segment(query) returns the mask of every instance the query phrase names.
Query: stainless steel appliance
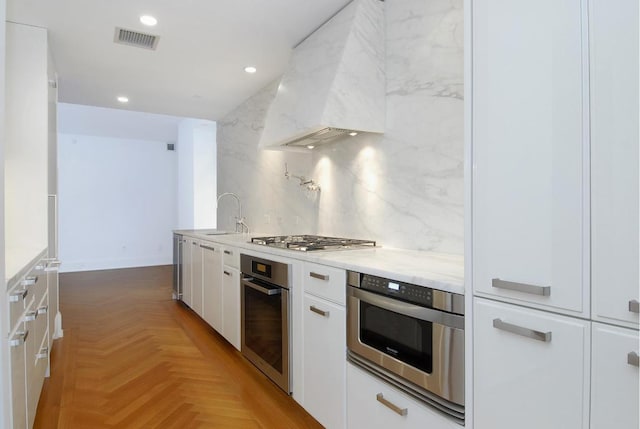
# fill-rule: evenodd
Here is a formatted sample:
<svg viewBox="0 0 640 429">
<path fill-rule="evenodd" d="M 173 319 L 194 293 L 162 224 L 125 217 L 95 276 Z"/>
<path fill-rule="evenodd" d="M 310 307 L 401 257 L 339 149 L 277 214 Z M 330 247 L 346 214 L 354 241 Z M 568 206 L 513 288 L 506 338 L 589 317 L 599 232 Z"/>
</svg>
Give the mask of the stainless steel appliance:
<svg viewBox="0 0 640 429">
<path fill-rule="evenodd" d="M 375 374 L 410 394 L 452 417 L 459 423 L 464 423 L 464 296 L 460 295 L 365 274 L 349 271 L 347 282 L 347 336 L 348 360 Z"/>
<path fill-rule="evenodd" d="M 251 239 L 251 243 L 262 245 L 293 250 L 302 251 L 335 250 L 345 250 L 372 247 L 376 247 L 376 242 L 371 240 L 361 240 L 344 238 L 309 235 L 289 235 L 287 236 L 279 236 L 257 237 Z"/>
<path fill-rule="evenodd" d="M 241 288 L 241 351 L 244 356 L 255 365 L 282 389 L 289 394 L 291 393 L 290 378 L 290 347 L 289 343 L 290 321 L 290 312 L 289 291 L 291 275 L 290 265 L 251 256 L 241 253 L 241 269 L 242 273 Z"/>
<path fill-rule="evenodd" d="M 174 233 L 173 238 L 173 299 L 180 300 L 182 299 L 182 275 L 181 271 L 182 267 L 182 259 L 183 251 L 182 253 L 183 240 L 182 235 Z"/>
</svg>

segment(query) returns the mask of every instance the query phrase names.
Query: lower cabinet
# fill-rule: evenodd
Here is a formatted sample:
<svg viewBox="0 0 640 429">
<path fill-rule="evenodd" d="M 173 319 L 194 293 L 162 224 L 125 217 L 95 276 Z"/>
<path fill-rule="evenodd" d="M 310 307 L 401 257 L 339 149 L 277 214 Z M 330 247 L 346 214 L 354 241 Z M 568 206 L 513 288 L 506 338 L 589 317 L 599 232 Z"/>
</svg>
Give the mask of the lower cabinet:
<svg viewBox="0 0 640 429">
<path fill-rule="evenodd" d="M 589 427 L 590 322 L 578 319 L 474 297 L 474 429 L 538 429 L 542 428 L 585 429 Z"/>
<path fill-rule="evenodd" d="M 305 294 L 303 319 L 304 327 L 304 345 L 303 349 L 304 373 L 304 388 L 303 403 L 306 410 L 327 429 L 345 428 L 346 411 L 345 406 L 346 384 L 346 311 L 344 307 L 310 295 Z"/>
<path fill-rule="evenodd" d="M 191 273 L 192 287 L 191 286 L 192 299 L 191 308 L 201 317 L 203 317 L 203 244 L 194 240 L 192 247 L 192 252 L 191 256 L 192 262 L 192 269 Z"/>
<path fill-rule="evenodd" d="M 241 350 L 241 309 L 240 294 L 241 290 L 240 283 L 240 273 L 238 269 L 223 265 L 222 286 L 222 317 L 223 325 L 221 333 L 236 349 Z"/>
<path fill-rule="evenodd" d="M 10 339 L 11 373 L 11 388 L 12 406 L 13 428 L 27 428 L 27 412 L 26 365 L 26 342 L 28 335 L 25 330 L 24 323 L 20 322 L 16 331 Z"/>
<path fill-rule="evenodd" d="M 193 239 L 185 238 L 182 245 L 182 263 L 180 273 L 181 271 L 182 283 L 182 300 L 187 306 L 192 307 L 192 268 L 193 264 L 192 255 L 192 249 L 195 243 Z"/>
<path fill-rule="evenodd" d="M 591 376 L 591 429 L 637 429 L 639 425 L 639 378 L 638 357 L 640 353 L 639 346 L 639 335 L 638 331 L 593 322 L 592 330 L 592 347 L 593 345 Z"/>
<path fill-rule="evenodd" d="M 441 415 L 427 406 L 361 369 L 349 363 L 347 367 L 347 417 L 349 429 L 358 429 L 362 428 L 373 429 L 426 429 L 460 429 L 461 426 Z M 511 427 L 521 427 L 517 425 Z"/>
<path fill-rule="evenodd" d="M 222 329 L 222 258 L 221 249 L 218 245 L 210 244 L 206 244 L 202 246 L 203 251 L 202 262 L 203 303 L 203 319 L 219 333 Z"/>
</svg>

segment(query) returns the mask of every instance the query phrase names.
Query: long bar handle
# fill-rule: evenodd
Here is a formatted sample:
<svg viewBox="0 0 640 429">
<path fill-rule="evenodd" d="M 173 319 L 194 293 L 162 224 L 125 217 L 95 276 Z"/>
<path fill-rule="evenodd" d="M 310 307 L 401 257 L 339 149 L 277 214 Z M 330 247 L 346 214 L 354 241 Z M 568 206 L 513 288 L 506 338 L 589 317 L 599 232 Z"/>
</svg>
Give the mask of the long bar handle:
<svg viewBox="0 0 640 429">
<path fill-rule="evenodd" d="M 638 367 L 640 366 L 640 359 L 639 355 L 635 352 L 629 352 L 627 356 L 627 363 L 630 365 Z"/>
<path fill-rule="evenodd" d="M 27 276 L 20 282 L 21 286 L 28 286 L 35 285 L 38 281 L 39 277 L 37 276 Z"/>
<path fill-rule="evenodd" d="M 325 275 L 313 272 L 310 272 L 309 275 L 310 277 L 325 281 L 329 281 L 329 275 Z"/>
<path fill-rule="evenodd" d="M 224 250 L 224 254 L 230 255 L 234 254 L 232 252 L 228 250 Z"/>
<path fill-rule="evenodd" d="M 281 294 L 282 293 L 282 289 L 278 287 L 271 289 L 263 287 L 257 284 L 252 282 L 247 279 L 243 279 L 242 283 L 247 286 L 257 291 L 269 296 Z"/>
<path fill-rule="evenodd" d="M 42 306 L 37 309 L 37 314 L 42 315 L 47 314 L 48 312 L 48 306 L 44 305 L 46 306 Z"/>
<path fill-rule="evenodd" d="M 550 296 L 551 292 L 551 286 L 540 286 L 523 283 L 512 282 L 499 279 L 500 278 L 493 278 L 492 281 L 492 287 L 496 288 L 516 291 L 531 294 L 543 296 Z"/>
<path fill-rule="evenodd" d="M 640 303 L 639 301 L 634 299 L 629 301 L 628 306 L 629 311 L 635 313 L 640 313 Z"/>
<path fill-rule="evenodd" d="M 9 297 L 9 302 L 14 303 L 21 301 L 19 300 L 24 300 L 27 296 L 29 291 L 25 288 L 22 289 L 18 290 L 11 293 Z"/>
<path fill-rule="evenodd" d="M 328 317 L 330 313 L 329 311 L 322 310 L 318 308 L 313 305 L 312 304 L 309 308 L 309 310 L 324 317 Z"/>
<path fill-rule="evenodd" d="M 15 347 L 23 345 L 28 337 L 29 333 L 28 329 L 27 331 L 22 331 L 16 332 L 16 334 L 9 342 L 10 347 Z"/>
<path fill-rule="evenodd" d="M 44 359 L 48 357 L 48 353 L 49 351 L 47 347 L 43 347 L 36 356 L 37 359 Z"/>
<path fill-rule="evenodd" d="M 211 250 L 211 251 L 215 251 L 215 248 L 205 245 L 201 244 L 199 246 L 204 249 Z"/>
<path fill-rule="evenodd" d="M 26 313 L 25 314 L 23 320 L 25 322 L 35 321 L 37 319 L 39 312 L 37 311 L 30 311 Z"/>
<path fill-rule="evenodd" d="M 544 332 L 535 330 L 523 327 L 505 322 L 498 318 L 493 319 L 493 327 L 508 332 L 530 338 L 540 341 L 546 342 L 550 342 L 552 337 L 552 331 Z"/>
<path fill-rule="evenodd" d="M 230 272 L 225 270 L 224 272 L 223 270 L 224 275 L 229 276 L 231 276 L 231 273 Z"/>
<path fill-rule="evenodd" d="M 393 411 L 401 416 L 405 416 L 409 413 L 407 408 L 402 408 L 385 399 L 382 393 L 378 393 L 376 396 L 376 400 L 384 405 Z"/>
</svg>

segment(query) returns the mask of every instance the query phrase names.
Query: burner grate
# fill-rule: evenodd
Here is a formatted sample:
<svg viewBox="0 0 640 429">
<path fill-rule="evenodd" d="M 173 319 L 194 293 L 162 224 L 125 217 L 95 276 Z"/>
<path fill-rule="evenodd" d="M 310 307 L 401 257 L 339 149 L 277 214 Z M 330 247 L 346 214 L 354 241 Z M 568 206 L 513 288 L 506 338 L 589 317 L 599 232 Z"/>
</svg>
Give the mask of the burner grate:
<svg viewBox="0 0 640 429">
<path fill-rule="evenodd" d="M 256 237 L 251 239 L 251 243 L 273 247 L 278 247 L 292 250 L 303 251 L 334 250 L 340 250 L 355 249 L 367 247 L 375 247 L 377 242 L 370 240 L 365 240 L 309 235 L 291 235 L 287 236 Z"/>
</svg>

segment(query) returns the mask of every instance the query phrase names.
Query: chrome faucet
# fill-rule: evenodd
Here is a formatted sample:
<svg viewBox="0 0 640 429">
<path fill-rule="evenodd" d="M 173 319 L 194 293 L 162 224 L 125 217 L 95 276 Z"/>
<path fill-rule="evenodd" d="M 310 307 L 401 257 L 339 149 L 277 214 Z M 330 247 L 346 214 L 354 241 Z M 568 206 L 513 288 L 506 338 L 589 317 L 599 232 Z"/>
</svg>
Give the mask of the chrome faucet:
<svg viewBox="0 0 640 429">
<path fill-rule="evenodd" d="M 248 234 L 249 228 L 245 221 L 245 219 L 242 215 L 242 209 L 241 202 L 237 194 L 229 192 L 226 192 L 218 196 L 216 203 L 216 209 L 218 206 L 218 204 L 221 198 L 227 196 L 231 196 L 235 198 L 237 202 L 238 208 L 238 214 L 235 218 L 236 222 L 235 223 L 235 232 L 245 232 L 245 227 Z"/>
</svg>

